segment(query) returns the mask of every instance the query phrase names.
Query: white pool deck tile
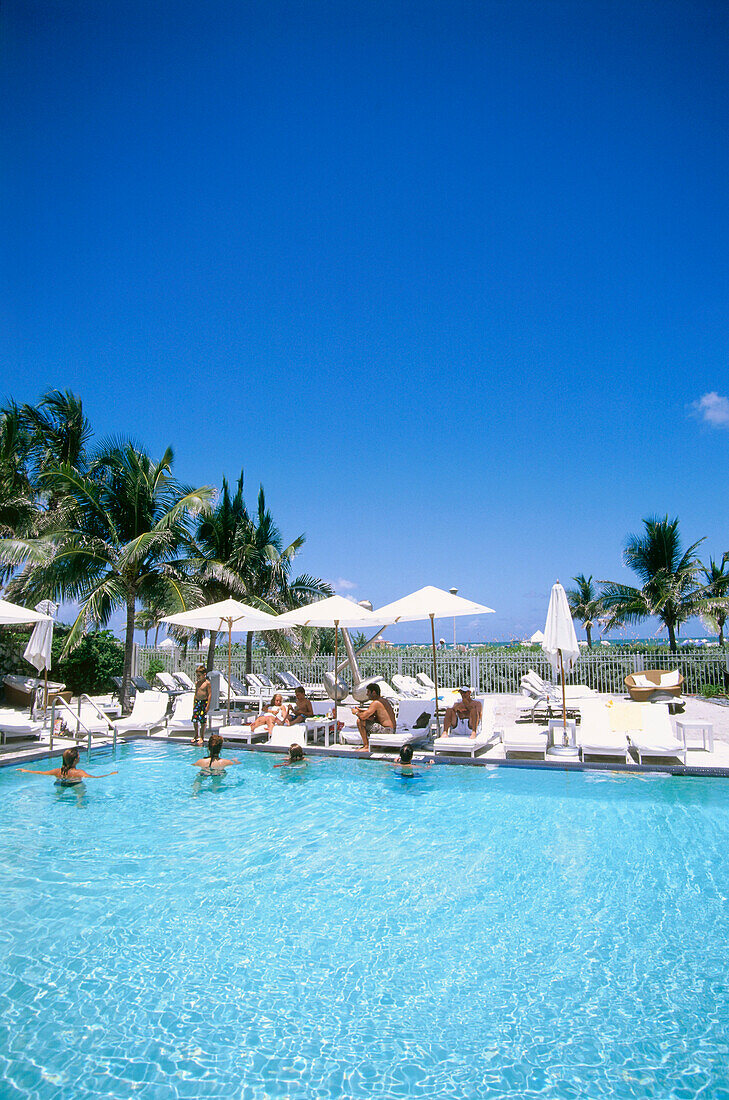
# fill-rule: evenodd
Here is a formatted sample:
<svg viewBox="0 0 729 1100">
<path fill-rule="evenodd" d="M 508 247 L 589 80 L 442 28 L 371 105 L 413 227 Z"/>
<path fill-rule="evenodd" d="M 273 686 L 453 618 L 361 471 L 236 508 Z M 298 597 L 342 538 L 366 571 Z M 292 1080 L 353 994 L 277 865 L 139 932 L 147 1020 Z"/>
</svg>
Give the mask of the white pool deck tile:
<svg viewBox="0 0 729 1100">
<path fill-rule="evenodd" d="M 677 718 L 710 723 L 713 728 L 714 751 L 710 752 L 702 747 L 700 737 L 689 738 L 686 765 L 688 769 L 729 769 L 729 708 L 707 700 L 687 697 L 682 700 L 685 706 L 684 713 L 670 718 L 674 729 Z M 40 741 L 30 742 L 12 741 L 8 744 L 0 745 L 0 766 L 47 759 L 49 754 L 49 732 L 45 730 Z M 521 696 L 501 694 L 493 696 L 495 712 L 495 729 L 513 728 L 525 701 Z M 386 758 L 389 754 L 379 753 L 367 754 L 362 750 L 340 744 L 328 750 L 321 745 L 307 747 L 306 752 L 317 755 L 333 754 L 357 758 Z M 476 763 L 505 763 L 504 745 L 497 739 L 488 750 L 479 754 Z M 230 742 L 230 750 L 276 752 L 286 751 L 284 745 L 255 745 L 250 747 Z M 152 734 L 152 738 L 168 740 L 183 745 L 191 743 L 189 735 L 169 737 L 162 727 Z M 56 735 L 54 739 L 53 755 L 59 755 L 66 748 L 76 743 L 71 739 Z M 536 766 L 545 763 L 533 757 L 523 755 L 510 755 L 509 762 L 528 762 Z M 675 757 L 653 761 L 648 765 L 681 765 Z M 415 749 L 415 759 L 426 759 L 432 757 L 432 749 Z M 112 744 L 111 738 L 94 737 L 93 749 Z M 544 725 L 520 723 L 518 728 L 524 731 L 545 729 Z M 575 761 L 568 762 L 549 760 L 548 767 L 574 766 Z M 625 696 L 602 695 L 603 700 L 625 700 Z M 81 760 L 85 758 L 86 743 L 80 740 Z M 458 764 L 471 763 L 462 755 L 453 761 Z M 438 764 L 451 762 L 438 756 Z M 343 717 L 350 713 L 343 707 Z"/>
</svg>

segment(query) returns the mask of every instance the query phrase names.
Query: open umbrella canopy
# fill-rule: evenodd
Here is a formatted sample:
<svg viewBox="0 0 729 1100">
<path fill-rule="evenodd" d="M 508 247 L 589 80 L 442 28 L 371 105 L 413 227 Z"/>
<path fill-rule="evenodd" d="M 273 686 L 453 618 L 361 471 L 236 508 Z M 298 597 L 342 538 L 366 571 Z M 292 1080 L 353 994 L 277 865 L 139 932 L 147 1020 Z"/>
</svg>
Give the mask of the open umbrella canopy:
<svg viewBox="0 0 729 1100">
<path fill-rule="evenodd" d="M 45 617 L 35 625 L 23 655 L 25 659 L 39 672 L 50 668 L 54 618 L 59 606 L 49 600 L 36 604 L 36 611 Z"/>
<path fill-rule="evenodd" d="M 541 630 L 537 630 L 529 639 L 530 643 L 535 644 L 542 644 L 544 641 L 544 634 Z"/>
<path fill-rule="evenodd" d="M 431 633 L 436 722 L 440 731 L 440 721 L 438 701 L 438 680 L 434 622 L 436 618 L 493 613 L 493 609 L 469 600 L 433 586 L 427 586 L 409 595 L 378 609 L 373 613 L 377 616 L 384 616 L 386 622 L 391 623 L 431 619 Z"/>
<path fill-rule="evenodd" d="M 493 613 L 494 609 L 432 586 L 428 586 L 378 609 L 373 613 L 382 621 L 391 623 L 422 620 L 429 618 L 450 618 L 458 616 Z"/>
<path fill-rule="evenodd" d="M 579 647 L 565 591 L 560 583 L 556 582 L 552 588 L 542 646 L 555 674 L 560 670 L 560 653 L 564 673 L 567 674 L 571 671 L 579 656 Z"/>
<path fill-rule="evenodd" d="M 0 599 L 0 625 L 15 625 L 34 624 L 40 622 L 48 621 L 51 616 L 22 607 Z"/>
<path fill-rule="evenodd" d="M 194 630 L 219 631 L 260 631 L 268 629 L 276 629 L 277 617 L 233 599 L 227 599 L 217 603 L 164 617 L 160 621 Z"/>
<path fill-rule="evenodd" d="M 361 627 L 379 625 L 395 620 L 371 611 L 339 595 L 335 595 L 299 608 L 280 614 L 276 619 L 279 629 L 295 625 L 315 627 Z"/>
</svg>

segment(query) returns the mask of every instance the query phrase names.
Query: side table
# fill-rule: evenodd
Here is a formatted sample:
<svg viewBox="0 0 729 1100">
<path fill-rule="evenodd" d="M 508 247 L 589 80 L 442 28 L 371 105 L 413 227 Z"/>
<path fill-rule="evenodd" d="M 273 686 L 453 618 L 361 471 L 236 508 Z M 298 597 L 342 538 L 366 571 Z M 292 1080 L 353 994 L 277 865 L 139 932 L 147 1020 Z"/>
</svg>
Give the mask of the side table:
<svg viewBox="0 0 729 1100">
<path fill-rule="evenodd" d="M 713 724 L 707 721 L 691 719 L 676 718 L 676 730 L 678 735 L 683 737 L 684 743 L 687 749 L 689 748 L 688 741 L 688 735 L 694 733 L 697 737 L 700 732 L 702 738 L 702 749 L 714 752 Z"/>
</svg>

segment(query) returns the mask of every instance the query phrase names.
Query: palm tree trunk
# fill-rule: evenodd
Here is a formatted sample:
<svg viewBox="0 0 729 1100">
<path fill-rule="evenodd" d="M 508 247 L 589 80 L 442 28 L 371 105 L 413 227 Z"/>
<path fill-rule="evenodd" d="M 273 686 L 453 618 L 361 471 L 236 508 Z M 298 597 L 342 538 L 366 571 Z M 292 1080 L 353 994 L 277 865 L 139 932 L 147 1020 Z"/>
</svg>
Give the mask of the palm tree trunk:
<svg viewBox="0 0 729 1100">
<path fill-rule="evenodd" d="M 672 653 L 677 653 L 677 643 L 674 623 L 666 623 L 669 639 L 669 648 Z"/>
<path fill-rule="evenodd" d="M 132 593 L 127 593 L 127 608 L 126 629 L 122 683 L 122 705 L 123 713 L 128 714 L 131 708 L 130 701 L 130 691 L 134 637 L 134 623 L 136 607 L 136 596 Z"/>
<path fill-rule="evenodd" d="M 207 658 L 206 661 L 206 668 L 208 673 L 213 670 L 217 635 L 217 632 L 211 631 L 210 635 Z"/>
<path fill-rule="evenodd" d="M 161 623 L 160 625 L 159 621 L 156 626 L 155 633 L 154 644 L 155 648 L 157 647 L 158 643 L 158 637 Z"/>
<path fill-rule="evenodd" d="M 252 672 L 252 645 L 254 632 L 248 630 L 246 637 L 246 672 L 247 674 Z"/>
<path fill-rule="evenodd" d="M 585 625 L 586 637 L 588 646 L 588 650 L 592 648 L 591 626 L 589 623 Z"/>
</svg>

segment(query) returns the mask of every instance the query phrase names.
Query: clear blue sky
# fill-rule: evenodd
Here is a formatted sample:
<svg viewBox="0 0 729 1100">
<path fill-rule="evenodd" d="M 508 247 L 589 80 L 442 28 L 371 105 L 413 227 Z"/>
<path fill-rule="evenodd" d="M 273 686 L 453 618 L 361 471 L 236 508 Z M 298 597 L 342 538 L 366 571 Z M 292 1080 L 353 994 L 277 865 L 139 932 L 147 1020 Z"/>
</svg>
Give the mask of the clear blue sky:
<svg viewBox="0 0 729 1100">
<path fill-rule="evenodd" d="M 156 454 L 172 443 L 180 478 L 214 486 L 244 468 L 251 502 L 261 481 L 285 537 L 308 535 L 298 567 L 334 581 L 341 592 L 381 604 L 430 582 L 488 603 L 498 614 L 458 626 L 462 638 L 502 638 L 543 627 L 550 585 L 579 573 L 630 581 L 620 559 L 625 538 L 648 514 L 678 514 L 687 543 L 706 535 L 705 556 L 729 549 L 726 520 L 729 401 L 727 58 L 729 7 L 722 2 L 606 2 L 402 2 L 175 0 L 5 0 L 0 8 L 2 135 L 2 392 L 22 403 L 55 386 L 80 393 L 98 435 L 130 433 Z M 425 636 L 425 626 L 389 631 L 394 639 Z"/>
</svg>

